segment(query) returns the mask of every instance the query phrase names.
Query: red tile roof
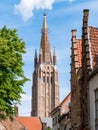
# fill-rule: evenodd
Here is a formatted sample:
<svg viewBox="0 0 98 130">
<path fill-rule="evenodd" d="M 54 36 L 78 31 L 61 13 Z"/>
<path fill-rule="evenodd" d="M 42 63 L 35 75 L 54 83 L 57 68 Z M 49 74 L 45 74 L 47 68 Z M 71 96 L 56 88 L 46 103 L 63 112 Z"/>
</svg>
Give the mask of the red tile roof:
<svg viewBox="0 0 98 130">
<path fill-rule="evenodd" d="M 17 130 L 24 129 L 24 126 L 15 118 L 12 120 L 9 119 L 3 120 L 0 121 L 2 124 L 6 129 L 7 130 Z"/>
<path fill-rule="evenodd" d="M 62 108 L 61 113 L 63 113 L 70 111 L 69 110 L 69 104 L 71 101 L 71 91 L 64 99 L 60 104 L 59 106 L 61 106 L 61 110 Z"/>
<path fill-rule="evenodd" d="M 24 125 L 26 129 L 27 128 L 29 130 L 42 130 L 42 125 L 40 119 L 41 118 L 35 117 L 17 117 L 18 121 Z"/>
<path fill-rule="evenodd" d="M 70 102 L 71 95 L 71 91 L 63 100 L 60 104 L 59 106 L 61 106 L 65 105 L 66 102 Z"/>
<path fill-rule="evenodd" d="M 71 101 L 71 91 L 63 100 L 58 106 L 51 111 L 50 115 L 52 115 L 57 111 L 60 109 L 61 109 L 61 114 L 69 111 L 69 104 Z"/>
<path fill-rule="evenodd" d="M 90 43 L 91 57 L 92 66 L 94 69 L 97 65 L 98 67 L 98 28 L 94 27 L 89 27 L 89 39 Z"/>
<path fill-rule="evenodd" d="M 77 47 L 78 59 L 78 66 L 81 67 L 82 65 L 82 39 L 77 39 Z"/>
</svg>

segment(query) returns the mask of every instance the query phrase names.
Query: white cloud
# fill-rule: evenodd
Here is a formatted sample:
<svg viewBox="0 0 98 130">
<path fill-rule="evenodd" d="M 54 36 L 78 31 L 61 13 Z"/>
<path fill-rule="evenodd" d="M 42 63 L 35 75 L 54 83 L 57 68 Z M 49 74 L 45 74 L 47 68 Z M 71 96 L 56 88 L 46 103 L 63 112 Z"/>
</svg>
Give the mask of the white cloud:
<svg viewBox="0 0 98 130">
<path fill-rule="evenodd" d="M 69 0 L 69 2 L 74 2 L 76 0 Z"/>
<path fill-rule="evenodd" d="M 18 105 L 19 109 L 19 116 L 30 116 L 31 106 L 31 95 L 22 94 L 21 97 L 22 97 L 21 101 L 21 105 Z"/>
<path fill-rule="evenodd" d="M 15 10 L 15 14 L 19 14 L 18 13 L 23 17 L 24 21 L 26 21 L 33 16 L 33 13 L 34 9 L 38 9 L 36 10 L 40 9 L 44 9 L 44 8 L 48 9 L 52 9 L 52 6 L 55 0 L 45 0 L 47 1 L 43 0 L 28 0 L 30 1 L 26 0 L 20 0 L 20 3 L 19 4 L 15 4 L 14 8 Z"/>
<path fill-rule="evenodd" d="M 37 48 L 33 46 L 30 46 L 26 48 L 26 53 L 23 55 L 23 59 L 26 64 L 32 64 L 33 61 L 33 58 L 32 57 L 34 57 L 34 54 L 35 54 L 35 49 L 34 48 Z M 31 57 L 31 56 L 33 56 Z"/>
<path fill-rule="evenodd" d="M 76 0 L 57 0 L 54 2 L 74 2 Z"/>
<path fill-rule="evenodd" d="M 15 14 L 20 14 L 23 18 L 24 21 L 26 21 L 32 17 L 33 15 L 33 13 L 34 9 L 38 9 L 36 10 L 43 9 L 52 9 L 53 3 L 56 2 L 72 2 L 76 0 L 29 0 L 29 3 L 28 0 L 20 0 L 19 4 L 15 4 L 14 8 L 15 10 Z"/>
<path fill-rule="evenodd" d="M 31 95 L 22 94 L 21 96 L 22 98 L 22 102 L 31 101 Z"/>
</svg>

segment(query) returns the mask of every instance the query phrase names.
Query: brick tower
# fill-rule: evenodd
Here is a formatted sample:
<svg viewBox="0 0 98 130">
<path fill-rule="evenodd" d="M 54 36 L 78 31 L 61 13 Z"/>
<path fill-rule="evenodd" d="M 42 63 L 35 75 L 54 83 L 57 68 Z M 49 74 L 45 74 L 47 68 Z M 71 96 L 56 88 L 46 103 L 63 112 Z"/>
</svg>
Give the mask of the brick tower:
<svg viewBox="0 0 98 130">
<path fill-rule="evenodd" d="M 41 34 L 41 40 L 40 47 L 39 58 L 37 55 L 37 51 L 35 51 L 34 64 L 33 80 L 32 91 L 32 107 L 31 116 L 49 117 L 49 113 L 57 106 L 58 106 L 59 102 L 59 90 L 58 75 L 58 71 L 56 65 L 56 53 L 55 48 L 53 54 L 53 58 L 51 57 L 50 42 L 49 44 L 48 33 L 48 29 L 47 25 L 46 14 L 44 14 L 43 19 L 43 24 Z"/>
</svg>

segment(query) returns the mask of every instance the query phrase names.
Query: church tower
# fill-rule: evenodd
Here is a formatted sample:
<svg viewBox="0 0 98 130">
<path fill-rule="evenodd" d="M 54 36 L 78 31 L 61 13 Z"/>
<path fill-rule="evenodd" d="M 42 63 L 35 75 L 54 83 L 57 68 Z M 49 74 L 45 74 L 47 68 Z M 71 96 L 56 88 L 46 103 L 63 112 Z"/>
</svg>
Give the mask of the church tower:
<svg viewBox="0 0 98 130">
<path fill-rule="evenodd" d="M 43 24 L 41 32 L 41 40 L 39 54 L 39 58 L 37 55 L 37 51 L 35 51 L 34 64 L 33 80 L 32 91 L 32 101 L 31 116 L 49 117 L 49 113 L 57 106 L 59 105 L 59 89 L 58 76 L 58 72 L 56 64 L 56 51 L 54 47 L 53 57 L 51 57 L 50 42 L 49 44 L 48 33 L 48 29 L 46 17 L 46 14 L 44 14 L 43 19 Z"/>
</svg>

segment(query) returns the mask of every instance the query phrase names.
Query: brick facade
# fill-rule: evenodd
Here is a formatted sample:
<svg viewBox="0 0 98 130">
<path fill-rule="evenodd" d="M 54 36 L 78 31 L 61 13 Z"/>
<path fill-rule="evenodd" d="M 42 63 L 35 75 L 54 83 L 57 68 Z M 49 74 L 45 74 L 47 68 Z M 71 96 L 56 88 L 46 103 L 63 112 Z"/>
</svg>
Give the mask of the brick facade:
<svg viewBox="0 0 98 130">
<path fill-rule="evenodd" d="M 89 118 L 88 95 L 88 83 L 87 79 L 90 74 L 98 65 L 98 28 L 93 27 L 89 27 L 88 24 L 88 20 L 89 10 L 84 10 L 83 22 L 82 31 L 82 37 L 80 40 L 76 38 L 76 30 L 72 30 L 72 48 L 71 65 L 71 90 L 72 94 L 71 103 L 72 101 L 71 110 L 71 120 L 72 128 L 75 130 L 89 130 Z"/>
<path fill-rule="evenodd" d="M 75 126 L 79 126 L 81 121 L 80 114 L 81 110 L 80 103 L 80 82 L 79 80 L 81 72 L 81 50 L 82 52 L 81 47 L 82 42 L 81 39 L 76 39 L 76 30 L 72 30 L 72 48 L 71 52 L 72 50 L 71 61 L 71 95 L 72 93 L 71 102 L 71 124 L 74 129 Z"/>
</svg>

